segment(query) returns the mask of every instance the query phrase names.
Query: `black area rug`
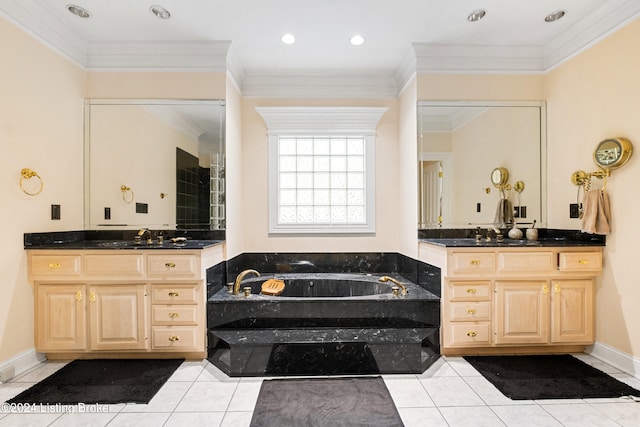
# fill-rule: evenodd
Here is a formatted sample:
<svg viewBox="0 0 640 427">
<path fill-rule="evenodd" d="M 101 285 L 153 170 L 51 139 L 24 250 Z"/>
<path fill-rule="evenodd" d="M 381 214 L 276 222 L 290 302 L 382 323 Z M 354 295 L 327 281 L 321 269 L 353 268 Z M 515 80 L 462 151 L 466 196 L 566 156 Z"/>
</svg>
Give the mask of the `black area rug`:
<svg viewBox="0 0 640 427">
<path fill-rule="evenodd" d="M 262 384 L 251 422 L 251 427 L 324 426 L 403 426 L 401 419 L 382 377 L 358 377 L 356 378 L 322 378 L 265 380 Z"/>
<path fill-rule="evenodd" d="M 465 359 L 506 396 L 513 400 L 571 399 L 592 398 L 614 398 L 631 395 L 640 396 L 639 391 L 570 355 L 538 355 L 534 356 L 466 356 Z"/>
<path fill-rule="evenodd" d="M 74 360 L 50 376 L 8 401 L 8 403 L 53 404 L 75 404 L 82 403 L 89 404 L 148 403 L 184 360 L 182 359 L 165 359 L 161 360 L 151 359 L 99 359 L 97 360 Z"/>
</svg>

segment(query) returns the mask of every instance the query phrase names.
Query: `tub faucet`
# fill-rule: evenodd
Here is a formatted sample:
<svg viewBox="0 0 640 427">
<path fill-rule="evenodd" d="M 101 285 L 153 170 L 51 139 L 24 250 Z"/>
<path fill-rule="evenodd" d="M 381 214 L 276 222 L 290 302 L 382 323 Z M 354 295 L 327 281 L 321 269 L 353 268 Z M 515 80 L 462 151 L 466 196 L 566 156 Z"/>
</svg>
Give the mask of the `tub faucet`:
<svg viewBox="0 0 640 427">
<path fill-rule="evenodd" d="M 233 291 L 233 295 L 238 295 L 240 290 L 240 286 L 242 281 L 246 275 L 250 274 L 254 274 L 258 277 L 260 277 L 260 273 L 258 271 L 251 269 L 247 269 L 238 274 L 234 283 Z"/>
<path fill-rule="evenodd" d="M 397 280 L 388 276 L 383 276 L 379 278 L 380 283 L 381 282 L 386 282 L 390 281 L 392 282 L 401 288 L 401 294 L 405 296 L 408 292 L 406 286 L 401 283 Z"/>
</svg>

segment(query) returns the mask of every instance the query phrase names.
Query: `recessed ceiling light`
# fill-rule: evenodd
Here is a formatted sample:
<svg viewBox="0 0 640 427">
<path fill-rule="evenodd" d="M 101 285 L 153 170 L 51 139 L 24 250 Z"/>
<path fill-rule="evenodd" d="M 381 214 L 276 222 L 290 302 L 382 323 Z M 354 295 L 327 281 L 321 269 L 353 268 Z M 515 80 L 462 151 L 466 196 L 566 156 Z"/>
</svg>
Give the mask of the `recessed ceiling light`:
<svg viewBox="0 0 640 427">
<path fill-rule="evenodd" d="M 90 17 L 90 13 L 85 9 L 79 6 L 75 5 L 67 5 L 67 8 L 69 12 L 79 17 L 84 18 L 88 18 Z"/>
<path fill-rule="evenodd" d="M 358 34 L 355 35 L 350 38 L 350 43 L 355 46 L 359 46 L 363 44 L 365 40 L 364 37 Z"/>
<path fill-rule="evenodd" d="M 471 22 L 475 22 L 480 20 L 480 19 L 484 18 L 487 12 L 483 9 L 478 9 L 473 11 L 467 16 L 467 20 Z"/>
<path fill-rule="evenodd" d="M 171 15 L 169 11 L 161 6 L 157 5 L 150 6 L 150 10 L 153 14 L 162 19 L 169 19 Z"/>
<path fill-rule="evenodd" d="M 562 10 L 558 10 L 551 13 L 545 17 L 545 22 L 552 22 L 556 21 L 560 19 L 566 15 L 566 11 Z"/>
<path fill-rule="evenodd" d="M 294 35 L 290 33 L 287 33 L 283 35 L 281 39 L 283 43 L 288 44 L 286 45 L 291 45 L 295 43 L 295 37 Z"/>
</svg>

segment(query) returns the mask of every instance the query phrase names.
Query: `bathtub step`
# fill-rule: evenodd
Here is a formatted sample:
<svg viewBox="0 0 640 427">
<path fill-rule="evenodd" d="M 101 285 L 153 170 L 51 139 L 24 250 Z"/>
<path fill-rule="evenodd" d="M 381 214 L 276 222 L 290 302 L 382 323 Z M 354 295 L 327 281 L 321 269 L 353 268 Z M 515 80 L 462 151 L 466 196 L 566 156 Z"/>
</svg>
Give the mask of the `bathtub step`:
<svg viewBox="0 0 640 427">
<path fill-rule="evenodd" d="M 214 345 L 209 352 L 209 360 L 230 376 L 297 375 L 318 375 L 393 373 L 421 373 L 438 358 L 438 328 L 395 328 L 379 329 L 357 328 L 315 328 L 313 329 L 271 329 L 217 330 L 210 331 L 210 343 Z"/>
</svg>

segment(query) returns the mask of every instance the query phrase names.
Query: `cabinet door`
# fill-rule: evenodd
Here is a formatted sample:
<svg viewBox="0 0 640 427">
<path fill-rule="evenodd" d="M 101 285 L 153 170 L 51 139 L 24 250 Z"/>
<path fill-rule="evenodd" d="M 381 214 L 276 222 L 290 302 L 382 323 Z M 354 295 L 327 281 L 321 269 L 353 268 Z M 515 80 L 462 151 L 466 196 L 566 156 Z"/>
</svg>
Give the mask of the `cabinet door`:
<svg viewBox="0 0 640 427">
<path fill-rule="evenodd" d="M 496 312 L 495 321 L 495 344 L 543 344 L 549 342 L 549 283 L 545 281 L 517 281 L 496 281 L 495 286 L 496 299 L 495 308 Z"/>
<path fill-rule="evenodd" d="M 145 297 L 146 299 L 146 284 L 129 284 L 125 285 L 96 285 L 89 288 L 91 350 L 117 350 L 146 349 L 148 345 Z"/>
<path fill-rule="evenodd" d="M 552 281 L 553 292 L 551 299 L 552 303 L 551 318 L 551 343 L 583 343 L 588 344 L 593 342 L 593 280 L 589 279 L 581 280 L 558 280 Z"/>
<path fill-rule="evenodd" d="M 80 284 L 74 285 L 49 285 L 37 284 L 36 289 L 36 346 L 38 351 L 85 350 L 87 342 L 86 318 L 85 309 L 86 296 L 85 285 Z"/>
</svg>

